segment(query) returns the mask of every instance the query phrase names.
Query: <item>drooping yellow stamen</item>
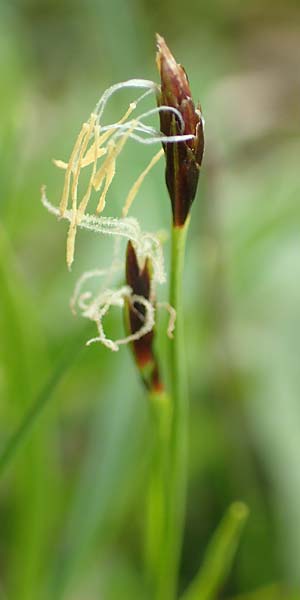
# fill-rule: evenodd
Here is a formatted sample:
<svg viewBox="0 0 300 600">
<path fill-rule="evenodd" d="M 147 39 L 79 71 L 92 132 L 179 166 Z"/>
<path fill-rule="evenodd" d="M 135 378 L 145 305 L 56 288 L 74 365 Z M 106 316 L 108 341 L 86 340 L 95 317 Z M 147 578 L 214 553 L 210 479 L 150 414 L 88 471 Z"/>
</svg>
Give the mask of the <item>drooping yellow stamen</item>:
<svg viewBox="0 0 300 600">
<path fill-rule="evenodd" d="M 74 256 L 74 252 L 77 227 L 82 221 L 85 216 L 85 212 L 89 202 L 93 187 L 97 192 L 103 187 L 96 209 L 96 213 L 101 213 L 105 207 L 107 194 L 115 176 L 117 159 L 127 141 L 136 127 L 141 125 L 137 119 L 128 120 L 129 116 L 136 107 L 136 103 L 131 103 L 126 111 L 119 121 L 110 125 L 102 133 L 97 114 L 92 113 L 88 122 L 83 124 L 77 138 L 68 163 L 58 159 L 53 161 L 57 167 L 65 170 L 64 186 L 59 209 L 60 216 L 65 216 L 69 205 L 69 197 L 71 191 L 72 210 L 70 214 L 70 224 L 67 239 L 67 264 L 70 269 Z M 127 196 L 123 210 L 123 217 L 127 215 L 130 207 L 141 186 L 144 179 L 163 154 L 163 149 L 153 157 L 148 165 L 133 184 Z M 87 188 L 78 206 L 78 188 L 81 170 L 88 165 L 93 165 Z M 97 162 L 99 158 L 103 158 L 102 164 L 97 168 Z"/>
<path fill-rule="evenodd" d="M 68 168 L 68 163 L 65 162 L 59 159 L 52 159 L 53 164 L 59 168 L 65 170 Z"/>
<path fill-rule="evenodd" d="M 103 155 L 107 153 L 107 149 L 106 147 L 102 147 L 103 145 L 109 138 L 113 133 L 114 131 L 113 129 L 109 129 L 100 136 L 98 138 L 98 150 L 97 147 L 96 142 L 95 142 L 91 145 L 84 158 L 82 162 L 82 167 L 85 167 L 89 165 L 94 161 L 95 155 L 95 150 L 97 150 L 97 158 L 99 158 L 103 156 Z"/>
<path fill-rule="evenodd" d="M 87 123 L 84 123 L 80 131 L 76 141 L 68 163 L 66 168 L 65 181 L 59 208 L 61 217 L 63 216 L 68 206 L 68 200 L 69 196 L 71 175 L 73 170 L 74 162 L 79 150 L 86 132 L 88 126 Z"/>
<path fill-rule="evenodd" d="M 112 155 L 115 149 L 115 145 L 114 141 L 110 141 L 107 147 L 107 149 L 106 156 L 103 163 L 101 165 L 94 175 L 93 180 L 93 186 L 95 190 L 95 191 L 99 191 L 104 180 L 106 175 L 107 170 L 112 159 Z"/>
<path fill-rule="evenodd" d="M 94 152 L 93 167 L 92 171 L 87 190 L 79 205 L 78 210 L 77 219 L 78 224 L 82 218 L 84 214 L 91 195 L 93 185 L 93 181 L 97 168 L 97 160 L 99 156 L 99 150 L 98 146 L 99 134 L 100 127 L 97 125 L 95 125 L 94 132 L 95 138 L 95 142 L 93 146 L 94 148 Z"/>
<path fill-rule="evenodd" d="M 95 157 L 95 152 L 93 153 L 93 157 L 91 157 L 90 153 L 90 149 L 89 149 L 86 155 L 83 159 L 81 163 L 81 168 L 88 166 L 94 161 Z M 63 170 L 66 170 L 69 164 L 59 159 L 53 159 L 52 161 L 55 166 Z M 107 150 L 108 149 L 104 148 L 99 147 L 97 153 L 97 159 L 102 157 L 102 156 L 106 154 Z M 96 148 L 93 143 L 92 147 L 94 151 Z M 74 165 L 73 167 L 73 173 L 74 171 Z"/>
<path fill-rule="evenodd" d="M 83 140 L 74 174 L 73 176 L 73 180 L 71 192 L 72 198 L 72 205 L 73 211 L 76 210 L 77 200 L 77 191 L 80 172 L 81 171 L 83 158 L 90 140 L 92 132 L 94 128 L 96 119 L 96 115 L 92 113 L 86 128 L 86 134 Z"/>
<path fill-rule="evenodd" d="M 95 143 L 99 153 L 97 155 L 98 158 L 102 156 L 106 153 L 106 149 L 102 147 L 104 143 L 108 140 L 117 129 L 117 126 L 122 124 L 127 121 L 128 118 L 133 111 L 136 107 L 136 103 L 131 103 L 128 108 L 124 115 L 122 116 L 120 120 L 113 125 L 98 138 L 97 145 L 95 141 L 91 146 L 88 151 L 82 163 L 82 167 L 88 166 L 90 164 L 94 161 L 95 149 Z"/>
<path fill-rule="evenodd" d="M 68 207 L 72 173 L 73 179 L 71 192 L 72 196 L 73 224 L 71 223 L 69 234 L 69 260 L 72 260 L 72 238 L 74 247 L 76 228 L 75 218 L 77 199 L 77 189 L 81 169 L 93 163 L 93 167 L 92 176 L 86 193 L 81 203 L 80 210 L 80 215 L 84 214 L 85 209 L 88 203 L 92 189 L 93 179 L 95 182 L 94 187 L 98 191 L 105 179 L 105 184 L 103 193 L 100 198 L 98 205 L 98 213 L 104 209 L 106 195 L 115 174 L 115 162 L 116 158 L 121 151 L 128 136 L 135 127 L 130 128 L 121 139 L 118 144 L 112 144 L 111 148 L 102 146 L 115 132 L 117 128 L 116 125 L 121 125 L 125 122 L 136 107 L 136 103 L 131 103 L 125 113 L 117 123 L 100 136 L 98 127 L 97 136 L 91 146 L 87 151 L 88 145 L 97 116 L 92 113 L 88 123 L 84 123 L 76 141 L 68 163 L 64 161 L 54 159 L 53 162 L 59 168 L 66 170 L 64 186 L 60 204 L 60 214 L 62 217 Z M 103 157 L 106 153 L 107 157 L 97 173 L 96 168 L 97 159 Z"/>
<path fill-rule="evenodd" d="M 69 229 L 67 239 L 67 254 L 66 258 L 68 267 L 70 269 L 74 258 L 74 254 L 75 242 L 77 226 L 77 199 L 78 183 L 82 160 L 90 139 L 95 123 L 96 119 L 96 115 L 92 114 L 89 121 L 85 127 L 85 136 L 83 137 L 78 159 L 73 178 L 71 193 L 72 199 L 72 218 Z"/>
<path fill-rule="evenodd" d="M 112 182 L 113 178 L 115 174 L 116 164 L 116 160 L 118 156 L 121 152 L 126 142 L 130 136 L 136 125 L 136 121 L 133 121 L 128 129 L 116 144 L 113 140 L 109 143 L 108 148 L 107 156 L 103 164 L 100 168 L 96 174 L 94 178 L 94 187 L 98 192 L 105 178 L 104 188 L 99 200 L 96 210 L 97 214 L 103 211 L 105 206 L 105 201 L 108 190 Z"/>
<path fill-rule="evenodd" d="M 103 191 L 101 195 L 96 209 L 96 213 L 99 213 L 103 211 L 105 207 L 106 195 L 109 189 L 116 172 L 116 163 L 115 152 L 116 148 L 115 144 L 111 144 L 111 152 L 107 156 L 108 162 L 107 160 L 107 165 L 105 169 L 105 181 Z M 101 180 L 100 185 L 101 187 L 102 182 Z"/>
<path fill-rule="evenodd" d="M 67 264 L 69 271 L 70 269 L 74 259 L 74 250 L 75 246 L 76 228 L 77 230 L 76 223 L 76 215 L 74 220 L 74 218 L 73 218 L 71 223 L 70 224 L 67 236 L 67 241 L 66 260 Z"/>
<path fill-rule="evenodd" d="M 122 217 L 126 217 L 131 206 L 144 180 L 147 175 L 164 154 L 164 150 L 162 148 L 151 160 L 146 168 L 140 175 L 135 182 L 131 188 L 127 196 L 122 213 Z"/>
<path fill-rule="evenodd" d="M 90 164 L 94 162 L 95 158 L 100 158 L 106 154 L 107 150 L 106 147 L 102 148 L 100 143 L 98 150 L 96 144 L 93 144 L 82 161 L 82 163 L 81 167 L 83 168 L 90 165 Z M 91 154 L 90 153 L 91 149 L 93 151 L 91 156 Z M 98 139 L 100 139 L 99 137 L 98 135 Z"/>
</svg>

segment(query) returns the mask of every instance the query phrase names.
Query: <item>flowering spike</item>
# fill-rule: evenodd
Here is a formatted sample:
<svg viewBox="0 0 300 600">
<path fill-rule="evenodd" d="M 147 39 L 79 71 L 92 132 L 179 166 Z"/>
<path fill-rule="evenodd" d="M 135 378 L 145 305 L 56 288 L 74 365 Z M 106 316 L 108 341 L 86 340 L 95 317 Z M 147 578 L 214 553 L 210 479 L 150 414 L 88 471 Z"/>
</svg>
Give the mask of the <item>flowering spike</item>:
<svg viewBox="0 0 300 600">
<path fill-rule="evenodd" d="M 168 111 L 160 111 L 160 118 L 161 133 L 169 137 L 179 135 L 192 135 L 189 139 L 168 144 L 163 143 L 166 159 L 166 182 L 172 204 L 173 218 L 173 223 L 176 228 L 184 225 L 196 193 L 200 169 L 204 148 L 203 120 L 200 107 L 196 108 L 191 97 L 191 91 L 186 73 L 182 66 L 178 64 L 161 36 L 157 34 L 157 63 L 161 79 L 161 88 L 157 96 L 158 107 L 164 105 L 178 110 L 182 118 L 179 120 L 175 113 Z"/>
<path fill-rule="evenodd" d="M 129 297 L 125 305 L 126 309 L 125 311 L 126 323 L 131 335 L 140 330 L 145 318 L 145 306 L 139 301 L 132 301 L 136 297 L 142 297 L 153 305 L 154 303 L 152 289 L 151 261 L 147 257 L 142 267 L 139 264 L 138 259 L 133 245 L 130 240 L 127 245 L 126 260 L 126 282 L 130 287 L 132 291 L 132 298 Z M 153 328 L 147 334 L 133 341 L 132 346 L 136 362 L 146 387 L 154 391 L 162 391 L 163 387 L 160 378 L 157 360 L 153 350 L 154 332 Z"/>
</svg>

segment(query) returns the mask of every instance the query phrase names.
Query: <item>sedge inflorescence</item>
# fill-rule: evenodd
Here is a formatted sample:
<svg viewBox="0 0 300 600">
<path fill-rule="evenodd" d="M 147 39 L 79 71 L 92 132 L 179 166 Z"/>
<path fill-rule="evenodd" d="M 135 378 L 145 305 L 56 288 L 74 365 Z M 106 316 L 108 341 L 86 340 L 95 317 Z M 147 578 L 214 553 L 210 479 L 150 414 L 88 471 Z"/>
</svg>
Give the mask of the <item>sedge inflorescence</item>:
<svg viewBox="0 0 300 600">
<path fill-rule="evenodd" d="M 117 160 L 128 140 L 132 139 L 141 144 L 154 144 L 159 143 L 170 144 L 191 139 L 192 135 L 180 133 L 173 136 L 165 136 L 147 123 L 147 119 L 153 115 L 167 111 L 174 115 L 183 133 L 184 127 L 182 116 L 176 108 L 162 105 L 138 114 L 137 108 L 144 98 L 152 93 L 156 94 L 158 87 L 154 82 L 142 79 L 133 79 L 113 85 L 107 89 L 101 97 L 87 121 L 81 127 L 68 161 L 54 160 L 54 164 L 65 172 L 64 183 L 59 206 L 55 206 L 47 199 L 45 186 L 42 190 L 42 203 L 52 214 L 69 221 L 66 249 L 66 259 L 69 270 L 74 260 L 76 236 L 78 228 L 84 228 L 104 235 L 115 236 L 115 249 L 111 264 L 105 269 L 99 269 L 85 272 L 78 281 L 71 302 L 73 313 L 78 309 L 83 316 L 95 322 L 99 334 L 87 343 L 99 341 L 112 350 L 118 350 L 120 345 L 138 340 L 153 329 L 155 321 L 155 284 L 165 282 L 164 262 L 161 241 L 157 235 L 142 231 L 139 222 L 128 214 L 132 204 L 146 176 L 164 154 L 163 148 L 158 151 L 132 185 L 124 201 L 122 213 L 119 217 L 103 215 L 109 190 L 117 170 Z M 138 260 L 143 265 L 147 259 L 152 264 L 151 293 L 149 299 L 133 294 L 129 285 L 114 289 L 109 285 L 112 275 L 123 267 L 118 257 L 119 242 L 120 238 L 125 238 L 133 244 Z M 121 339 L 114 341 L 107 338 L 105 334 L 102 321 L 111 306 L 123 306 L 129 300 L 133 306 L 139 305 L 143 306 L 143 321 L 139 330 Z M 143 88 L 143 93 L 128 106 L 119 120 L 107 125 L 102 125 L 103 116 L 106 106 L 112 95 L 124 88 Z M 102 277 L 105 282 L 95 294 L 85 288 L 89 281 Z M 84 192 L 79 198 L 79 184 L 82 171 L 89 169 L 89 178 Z M 87 210 L 93 193 L 97 193 L 95 214 L 89 214 Z M 175 319 L 174 313 L 171 308 L 171 322 L 167 333 L 171 334 Z"/>
</svg>

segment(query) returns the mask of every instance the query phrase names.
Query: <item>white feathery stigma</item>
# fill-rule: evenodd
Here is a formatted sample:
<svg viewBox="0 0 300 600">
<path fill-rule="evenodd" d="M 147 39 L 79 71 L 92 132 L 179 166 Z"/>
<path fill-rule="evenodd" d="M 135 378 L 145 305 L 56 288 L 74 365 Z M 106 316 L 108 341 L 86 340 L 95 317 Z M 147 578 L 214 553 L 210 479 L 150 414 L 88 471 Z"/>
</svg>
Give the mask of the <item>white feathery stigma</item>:
<svg viewBox="0 0 300 600">
<path fill-rule="evenodd" d="M 182 134 L 167 137 L 145 122 L 150 117 L 164 111 L 174 112 L 183 132 L 184 124 L 180 112 L 172 107 L 162 106 L 134 115 L 138 106 L 148 95 L 157 91 L 157 86 L 154 82 L 142 79 L 132 79 L 111 86 L 102 95 L 90 117 L 81 127 L 68 161 L 54 160 L 54 164 L 65 172 L 63 190 L 58 208 L 51 204 L 46 195 L 46 187 L 42 188 L 42 202 L 49 212 L 58 217 L 69 221 L 66 254 L 67 265 L 70 270 L 74 257 L 77 227 L 118 238 L 126 238 L 134 243 L 137 255 L 141 261 L 150 258 L 153 270 L 152 277 L 154 286 L 165 281 L 163 254 L 160 240 L 155 234 L 143 232 L 137 220 L 127 216 L 132 204 L 146 176 L 165 153 L 162 149 L 154 155 L 132 185 L 124 201 L 121 217 L 104 216 L 102 213 L 106 205 L 107 195 L 116 173 L 117 160 L 128 140 L 132 139 L 142 144 L 171 143 L 190 139 L 195 136 Z M 79 308 L 83 316 L 92 320 L 96 323 L 99 335 L 88 342 L 100 341 L 112 350 L 118 350 L 119 345 L 138 339 L 150 331 L 154 325 L 155 309 L 153 303 L 140 296 L 134 296 L 129 286 L 124 286 L 117 290 L 103 289 L 94 296 L 91 291 L 82 292 L 82 287 L 88 280 L 106 275 L 110 276 L 122 267 L 120 261 L 116 255 L 108 269 L 98 269 L 84 273 L 78 281 L 71 302 L 71 309 Z M 106 338 L 101 321 L 111 306 L 123 306 L 126 299 L 132 303 L 137 302 L 145 308 L 145 316 L 141 329 L 136 333 L 121 340 L 112 341 Z M 131 102 L 121 118 L 116 122 L 102 126 L 102 119 L 107 103 L 116 92 L 127 88 L 139 88 L 145 90 L 138 98 Z M 78 191 L 81 171 L 90 167 L 90 176 L 84 193 L 80 199 Z M 96 215 L 86 213 L 93 191 L 99 193 L 95 211 Z M 172 336 L 175 320 L 174 308 L 164 305 L 170 311 L 170 323 L 168 329 L 168 335 Z M 116 254 L 119 246 L 115 245 Z"/>
</svg>

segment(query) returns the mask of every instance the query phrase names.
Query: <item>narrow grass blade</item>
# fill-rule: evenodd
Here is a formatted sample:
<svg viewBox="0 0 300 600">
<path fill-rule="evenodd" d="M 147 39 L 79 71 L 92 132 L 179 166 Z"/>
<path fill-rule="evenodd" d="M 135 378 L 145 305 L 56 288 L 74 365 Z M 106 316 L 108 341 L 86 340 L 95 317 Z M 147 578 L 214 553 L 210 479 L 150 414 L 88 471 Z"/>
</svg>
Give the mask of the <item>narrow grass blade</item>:
<svg viewBox="0 0 300 600">
<path fill-rule="evenodd" d="M 21 421 L 6 443 L 0 454 L 0 478 L 17 454 L 18 450 L 26 443 L 35 426 L 38 424 L 39 420 L 57 385 L 70 365 L 75 361 L 79 351 L 83 349 L 83 345 L 72 341 L 70 348 L 66 351 L 53 372 L 28 410 L 23 417 Z M 82 336 L 79 338 L 82 340 Z"/>
<path fill-rule="evenodd" d="M 294 600 L 298 600 L 300 596 L 300 590 L 292 592 L 293 591 L 286 589 L 284 585 L 278 584 L 272 584 L 267 586 L 246 594 L 235 596 L 230 600 Z"/>
<path fill-rule="evenodd" d="M 20 414 L 24 414 L 30 405 L 38 388 L 48 369 L 48 363 L 41 330 L 36 318 L 36 311 L 25 284 L 17 269 L 16 261 L 4 228 L 0 226 L 0 336 L 1 340 L 0 355 L 4 392 L 1 405 L 1 423 L 2 435 L 10 426 L 18 421 Z M 32 600 L 36 596 L 40 581 L 40 575 L 44 559 L 44 553 L 47 537 L 48 525 L 45 517 L 46 505 L 51 476 L 45 468 L 46 450 L 50 421 L 43 420 L 40 427 L 15 465 L 12 481 L 10 486 L 13 496 L 18 502 L 11 502 L 11 512 L 9 517 L 13 525 L 5 543 L 8 568 L 7 586 L 10 599 Z M 2 465 L 14 454 L 11 448 Z"/>
<path fill-rule="evenodd" d="M 105 374 L 108 381 L 103 389 L 101 402 L 97 401 L 92 417 L 88 444 L 71 504 L 61 547 L 49 585 L 49 598 L 58 600 L 72 596 L 73 585 L 81 578 L 83 568 L 89 568 L 88 559 L 97 541 L 97 561 L 100 568 L 102 554 L 108 543 L 115 535 L 130 500 L 136 490 L 136 483 L 145 465 L 145 453 L 140 450 L 145 431 L 144 409 L 140 399 L 126 377 L 128 368 L 121 368 L 118 364 L 118 376 Z M 124 388 L 123 381 L 127 382 Z"/>
<path fill-rule="evenodd" d="M 217 600 L 218 596 L 218 592 L 224 583 L 229 572 L 236 552 L 242 531 L 248 516 L 248 508 L 244 503 L 236 502 L 230 506 L 213 537 L 210 543 L 202 566 L 199 573 L 183 596 L 181 600 Z"/>
</svg>

